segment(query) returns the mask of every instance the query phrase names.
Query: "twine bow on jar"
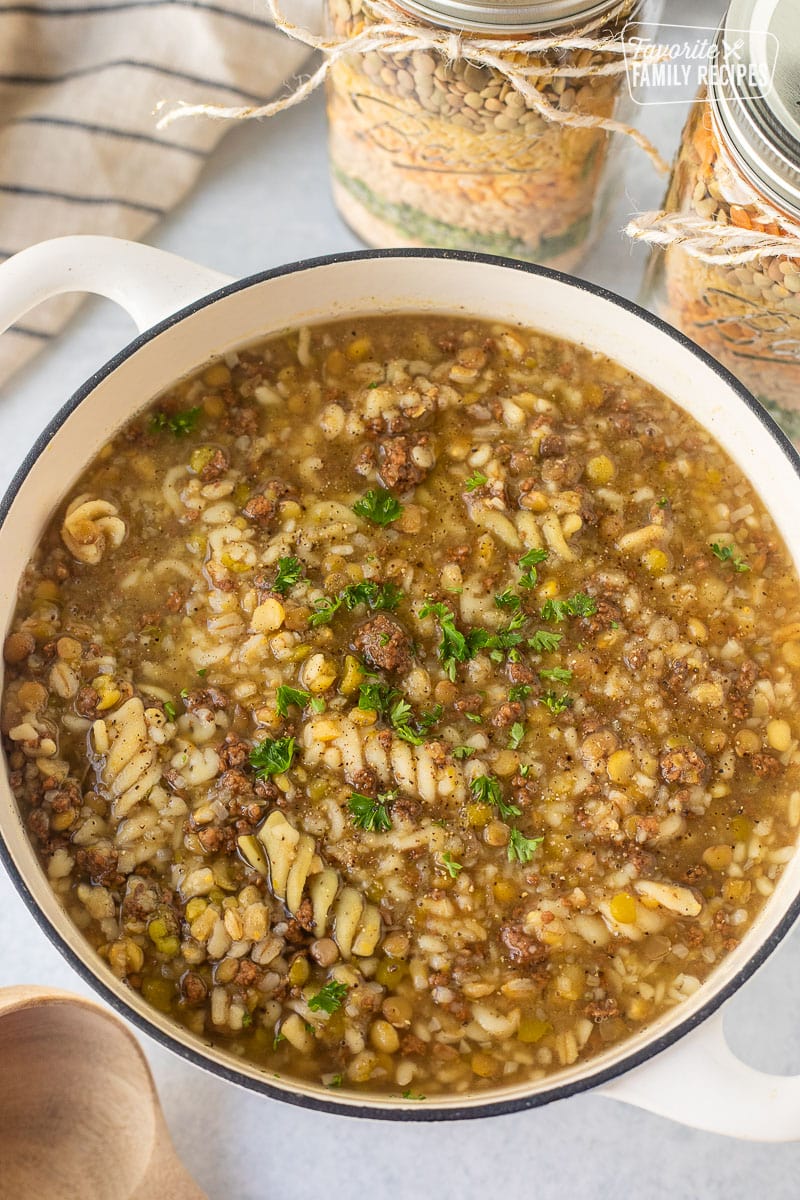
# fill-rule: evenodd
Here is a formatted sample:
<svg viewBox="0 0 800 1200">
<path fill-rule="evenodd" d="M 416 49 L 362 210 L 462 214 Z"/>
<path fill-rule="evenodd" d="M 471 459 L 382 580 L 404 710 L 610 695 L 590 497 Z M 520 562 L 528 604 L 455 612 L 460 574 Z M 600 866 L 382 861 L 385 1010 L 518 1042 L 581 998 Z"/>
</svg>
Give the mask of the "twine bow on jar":
<svg viewBox="0 0 800 1200">
<path fill-rule="evenodd" d="M 635 241 L 663 248 L 679 245 L 689 256 L 711 265 L 741 266 L 763 258 L 787 257 L 800 260 L 800 226 L 767 202 L 739 175 L 735 175 L 721 158 L 717 157 L 714 163 L 715 192 L 701 186 L 701 199 L 694 201 L 694 211 L 652 211 L 638 214 L 626 227 L 625 233 Z"/>
<path fill-rule="evenodd" d="M 620 133 L 632 139 L 663 174 L 670 168 L 653 143 L 635 127 L 610 117 L 558 108 L 544 98 L 535 82 L 624 74 L 630 64 L 645 56 L 652 63 L 653 49 L 615 37 L 594 37 L 599 29 L 633 11 L 633 0 L 621 0 L 611 10 L 581 24 L 565 35 L 525 38 L 518 35 L 484 37 L 470 32 L 458 33 L 418 23 L 405 17 L 396 7 L 381 0 L 364 0 L 362 7 L 373 23 L 351 36 L 325 38 L 291 22 L 279 8 L 278 0 L 265 0 L 276 29 L 322 53 L 323 59 L 315 71 L 287 95 L 262 106 L 228 106 L 161 101 L 155 110 L 161 114 L 157 127 L 161 130 L 177 120 L 200 115 L 216 119 L 249 119 L 273 116 L 302 102 L 323 83 L 332 68 L 341 58 L 378 52 L 390 56 L 405 56 L 417 51 L 434 51 L 446 62 L 464 61 L 497 71 L 545 121 L 574 128 L 591 128 Z M 526 57 L 582 51 L 613 56 L 610 60 L 582 65 L 575 65 L 525 61 Z"/>
<path fill-rule="evenodd" d="M 719 223 L 692 213 L 656 211 L 640 214 L 627 225 L 625 233 L 634 240 L 660 247 L 680 246 L 688 255 L 710 265 L 740 266 L 764 258 L 786 257 L 800 260 L 800 226 L 795 233 L 779 234 L 762 229 Z M 787 227 L 787 220 L 776 215 L 767 224 Z"/>
</svg>

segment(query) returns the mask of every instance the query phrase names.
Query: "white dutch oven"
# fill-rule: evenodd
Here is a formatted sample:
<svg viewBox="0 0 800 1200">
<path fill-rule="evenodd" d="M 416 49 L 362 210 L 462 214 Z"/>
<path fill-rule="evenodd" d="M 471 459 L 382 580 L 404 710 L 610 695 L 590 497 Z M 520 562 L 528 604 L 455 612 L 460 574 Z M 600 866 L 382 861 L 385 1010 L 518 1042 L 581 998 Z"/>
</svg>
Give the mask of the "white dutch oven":
<svg viewBox="0 0 800 1200">
<path fill-rule="evenodd" d="M 15 478 L 0 508 L 0 632 L 5 632 L 12 616 L 18 579 L 48 518 L 92 455 L 139 408 L 177 378 L 195 370 L 210 357 L 287 326 L 356 314 L 408 311 L 468 315 L 522 323 L 576 341 L 614 358 L 666 393 L 712 433 L 755 484 L 800 568 L 800 459 L 773 422 L 735 380 L 681 335 L 630 303 L 580 281 L 525 264 L 445 251 L 392 251 L 345 255 L 296 264 L 235 282 L 154 248 L 100 237 L 72 237 L 37 245 L 0 266 L 0 331 L 47 297 L 68 291 L 94 292 L 115 300 L 129 312 L 142 333 L 80 389 L 44 431 Z M 766 1076 L 742 1064 L 726 1046 L 720 1007 L 754 972 L 787 933 L 800 911 L 800 853 L 787 865 L 775 891 L 740 944 L 695 994 L 632 1038 L 591 1060 L 536 1083 L 515 1082 L 491 1093 L 415 1102 L 387 1096 L 370 1099 L 276 1077 L 201 1041 L 145 1005 L 138 993 L 121 984 L 92 952 L 56 902 L 25 833 L 5 775 L 0 782 L 0 854 L 35 918 L 71 963 L 110 1004 L 171 1050 L 235 1083 L 293 1103 L 344 1114 L 412 1120 L 466 1118 L 537 1106 L 589 1089 L 706 1130 L 765 1141 L 800 1140 L 800 1078 Z"/>
</svg>

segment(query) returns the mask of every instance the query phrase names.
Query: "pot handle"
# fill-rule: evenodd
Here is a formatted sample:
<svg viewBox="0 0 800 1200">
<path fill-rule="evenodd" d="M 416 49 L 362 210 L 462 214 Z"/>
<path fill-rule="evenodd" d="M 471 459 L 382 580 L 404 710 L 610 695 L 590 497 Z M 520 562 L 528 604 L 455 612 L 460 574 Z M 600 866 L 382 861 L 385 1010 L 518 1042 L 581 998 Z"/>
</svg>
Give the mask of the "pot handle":
<svg viewBox="0 0 800 1200">
<path fill-rule="evenodd" d="M 724 1033 L 722 1012 L 718 1011 L 697 1028 L 651 1060 L 598 1089 L 601 1095 L 638 1107 L 697 1129 L 747 1140 L 778 1143 L 800 1140 L 800 1076 L 779 1076 L 763 1073 L 746 1065 L 732 1053 Z"/>
<path fill-rule="evenodd" d="M 105 236 L 73 235 L 41 242 L 22 251 L 0 264 L 0 333 L 37 305 L 54 296 L 70 292 L 90 292 L 112 299 L 127 311 L 141 332 L 201 297 L 231 282 L 229 277 L 148 245 Z"/>
</svg>

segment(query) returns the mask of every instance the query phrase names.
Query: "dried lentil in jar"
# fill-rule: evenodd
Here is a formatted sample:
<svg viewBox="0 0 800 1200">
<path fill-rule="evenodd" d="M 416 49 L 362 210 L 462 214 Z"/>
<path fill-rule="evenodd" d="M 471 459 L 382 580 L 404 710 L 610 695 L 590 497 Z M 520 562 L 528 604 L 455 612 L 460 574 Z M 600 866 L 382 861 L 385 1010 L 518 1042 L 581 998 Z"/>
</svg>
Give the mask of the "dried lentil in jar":
<svg viewBox="0 0 800 1200">
<path fill-rule="evenodd" d="M 629 229 L 633 236 L 654 244 L 642 300 L 704 348 L 741 380 L 777 419 L 793 439 L 800 443 L 800 126 L 797 82 L 800 77 L 800 32 L 794 0 L 773 0 L 766 38 L 761 20 L 756 28 L 754 0 L 732 3 L 718 38 L 721 68 L 713 74 L 690 111 L 662 212 L 642 215 Z M 749 30 L 740 64 L 744 70 L 743 81 L 726 69 L 725 47 L 737 41 L 725 31 Z M 763 90 L 752 83 L 759 78 L 766 82 Z"/>
<path fill-rule="evenodd" d="M 403 0 L 402 6 L 371 0 L 328 0 L 329 22 L 336 37 L 356 37 L 383 21 L 410 21 L 419 33 L 453 30 L 456 39 L 445 54 L 435 46 L 404 54 L 374 49 L 340 58 L 332 65 L 328 81 L 331 169 L 335 201 L 348 225 L 369 245 L 433 246 L 492 252 L 569 269 L 579 261 L 598 232 L 610 205 L 612 184 L 621 174 L 611 169 L 623 139 L 602 127 L 574 127 L 546 117 L 497 67 L 470 61 L 470 44 L 491 47 L 493 37 L 506 62 L 526 72 L 550 111 L 620 120 L 628 94 L 619 46 L 636 33 L 631 20 L 652 20 L 660 7 L 659 0 L 627 0 L 592 4 L 584 0 L 552 0 L 518 6 L 472 0 Z M 579 33 L 602 43 L 614 38 L 617 53 L 583 48 L 507 53 L 512 42 L 573 37 Z M 599 74 L 598 68 L 615 61 L 621 66 L 617 73 Z"/>
</svg>

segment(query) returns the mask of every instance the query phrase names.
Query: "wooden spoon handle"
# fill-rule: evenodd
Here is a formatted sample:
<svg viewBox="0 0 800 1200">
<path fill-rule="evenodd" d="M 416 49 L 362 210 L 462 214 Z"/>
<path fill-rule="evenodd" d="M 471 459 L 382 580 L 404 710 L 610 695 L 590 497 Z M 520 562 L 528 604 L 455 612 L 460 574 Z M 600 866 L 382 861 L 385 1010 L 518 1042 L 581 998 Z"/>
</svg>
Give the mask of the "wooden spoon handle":
<svg viewBox="0 0 800 1200">
<path fill-rule="evenodd" d="M 39 1200 L 44 1196 L 65 1200 L 78 1195 L 77 1184 L 88 1186 L 85 1194 L 124 1200 L 208 1200 L 204 1192 L 195 1184 L 175 1153 L 145 1056 L 129 1028 L 112 1012 L 80 996 L 44 987 L 20 986 L 0 990 L 0 1195 L 18 1200 Z M 98 1166 L 91 1154 L 91 1143 L 107 1144 L 115 1163 L 112 1176 L 96 1176 L 93 1186 L 87 1175 Z M 30 1134 L 41 1126 L 48 1152 L 30 1153 L 37 1139 Z M 82 1140 L 81 1129 L 88 1133 L 89 1141 Z"/>
<path fill-rule="evenodd" d="M 29 1005 L 33 1006 L 58 1000 L 72 1001 L 79 1000 L 88 1006 L 99 1007 L 92 1002 L 78 997 L 71 993 L 57 989 L 53 989 L 37 985 L 16 985 L 0 989 L 0 1016 L 7 1013 Z"/>
<path fill-rule="evenodd" d="M 165 1124 L 156 1143 L 149 1166 L 136 1188 L 130 1195 L 129 1200 L 156 1200 L 159 1196 L 169 1200 L 208 1200 L 207 1194 L 201 1190 L 184 1168 L 174 1151 Z"/>
</svg>

